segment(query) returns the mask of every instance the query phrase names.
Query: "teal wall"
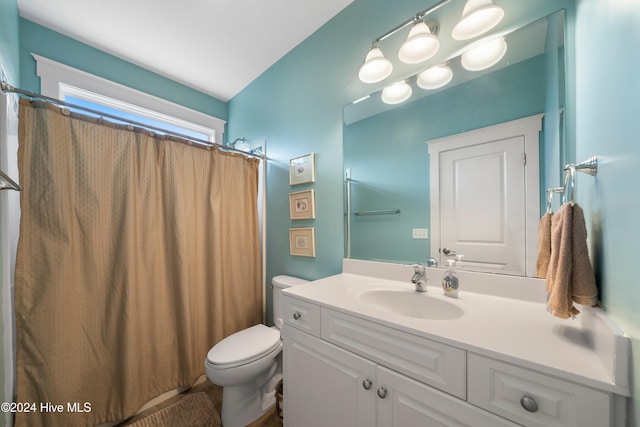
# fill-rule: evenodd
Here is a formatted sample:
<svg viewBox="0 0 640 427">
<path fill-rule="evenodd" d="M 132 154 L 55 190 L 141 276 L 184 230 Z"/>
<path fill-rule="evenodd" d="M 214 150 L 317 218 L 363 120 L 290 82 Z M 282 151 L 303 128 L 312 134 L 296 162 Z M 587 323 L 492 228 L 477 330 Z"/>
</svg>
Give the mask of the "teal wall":
<svg viewBox="0 0 640 427">
<path fill-rule="evenodd" d="M 412 228 L 430 228 L 429 197 L 429 162 L 428 147 L 425 141 L 545 112 L 546 90 L 545 55 L 541 55 L 480 77 L 346 126 L 343 135 L 345 169 L 352 169 L 352 211 L 399 208 L 402 213 L 393 215 L 357 216 L 351 219 L 351 257 L 357 259 L 372 259 L 395 262 L 423 262 L 430 254 L 430 240 L 412 239 Z"/>
<path fill-rule="evenodd" d="M 597 177 L 579 176 L 576 195 L 579 203 L 585 208 L 590 239 L 590 248 L 605 309 L 631 338 L 633 351 L 634 404 L 629 425 L 640 426 L 640 280 L 638 276 L 638 243 L 640 235 L 640 175 L 638 167 L 640 163 L 640 50 L 640 3 L 635 0 L 577 0 L 576 56 L 576 96 L 576 156 L 579 161 L 597 154 L 599 161 L 599 168 Z M 596 27 L 602 30 L 593 32 Z"/>
<path fill-rule="evenodd" d="M 19 26 L 18 12 L 16 0 L 0 0 L 0 68 L 4 69 L 11 84 L 17 86 L 19 82 Z"/>
<path fill-rule="evenodd" d="M 567 163 L 566 154 L 565 115 L 566 100 L 565 81 L 566 77 L 565 68 L 566 64 L 565 57 L 566 52 L 564 45 L 558 46 L 558 34 L 565 30 L 566 13 L 553 15 L 549 20 L 545 50 L 545 72 L 546 80 L 545 84 L 546 90 L 544 125 L 543 133 L 545 145 L 541 159 L 541 180 L 543 184 L 541 191 L 541 206 L 544 211 L 546 207 L 546 188 L 562 186 L 563 170 L 556 165 L 563 165 Z M 554 209 L 560 206 L 560 201 L 553 205 Z"/>
<path fill-rule="evenodd" d="M 366 85 L 358 80 L 357 73 L 371 40 L 436 2 L 435 0 L 356 0 L 269 69 L 229 102 L 229 134 L 267 140 L 268 167 L 267 171 L 267 279 L 279 274 L 288 274 L 309 279 L 315 279 L 340 272 L 344 253 L 343 232 L 344 226 L 343 191 L 342 108 L 346 104 L 382 87 L 382 85 Z M 317 182 L 311 186 L 316 192 L 317 217 L 315 221 L 290 221 L 288 215 L 288 193 L 296 188 L 288 186 L 288 165 L 289 159 L 309 152 L 317 152 Z M 523 25 L 562 9 L 573 9 L 573 0 L 538 0 L 534 1 L 518 1 L 513 17 L 515 25 Z M 312 225 L 316 230 L 316 258 L 303 258 L 289 255 L 288 228 Z"/>
<path fill-rule="evenodd" d="M 141 91 L 216 117 L 227 121 L 228 115 L 227 103 L 202 93 L 113 56 L 27 20 L 21 18 L 19 27 L 20 33 L 20 63 L 21 85 L 23 89 L 39 93 L 40 89 L 40 83 L 36 73 L 36 62 L 30 53 L 35 53 L 58 62 Z"/>
</svg>

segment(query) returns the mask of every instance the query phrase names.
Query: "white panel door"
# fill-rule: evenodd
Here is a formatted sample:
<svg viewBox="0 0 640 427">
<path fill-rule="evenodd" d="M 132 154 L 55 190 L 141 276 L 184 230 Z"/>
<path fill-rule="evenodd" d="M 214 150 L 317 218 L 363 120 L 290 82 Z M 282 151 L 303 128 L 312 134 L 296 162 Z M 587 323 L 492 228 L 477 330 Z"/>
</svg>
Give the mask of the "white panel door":
<svg viewBox="0 0 640 427">
<path fill-rule="evenodd" d="M 464 255 L 465 264 L 469 270 L 499 272 L 530 276 L 534 274 L 537 252 L 538 227 L 540 216 L 539 141 L 543 115 L 536 115 L 428 141 L 430 158 L 430 216 L 432 239 L 430 245 L 430 255 L 438 260 L 441 266 L 446 266 L 447 257 L 443 252 L 444 247 Z"/>
<path fill-rule="evenodd" d="M 284 357 L 283 361 L 284 371 L 284 427 L 322 427 L 333 426 L 356 427 L 371 427 L 376 425 L 375 392 L 375 367 L 374 363 L 307 334 L 285 325 L 284 338 Z"/>
<path fill-rule="evenodd" d="M 454 254 L 464 254 L 464 265 L 475 270 L 524 274 L 526 266 L 525 252 L 526 230 L 525 144 L 523 135 L 511 138 L 440 152 L 440 200 L 441 250 L 440 259 L 443 266 L 447 259 L 455 259 Z"/>
</svg>

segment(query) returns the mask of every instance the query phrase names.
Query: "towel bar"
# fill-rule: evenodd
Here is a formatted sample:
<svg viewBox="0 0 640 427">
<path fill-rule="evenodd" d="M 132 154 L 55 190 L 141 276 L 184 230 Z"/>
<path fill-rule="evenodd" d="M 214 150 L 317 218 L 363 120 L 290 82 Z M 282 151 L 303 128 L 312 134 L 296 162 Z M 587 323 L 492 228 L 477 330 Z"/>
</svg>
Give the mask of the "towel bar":
<svg viewBox="0 0 640 427">
<path fill-rule="evenodd" d="M 369 210 L 354 212 L 355 217 L 356 216 L 371 215 L 377 215 L 394 214 L 398 214 L 401 212 L 400 209 L 395 208 L 397 209 L 381 210 Z"/>
</svg>

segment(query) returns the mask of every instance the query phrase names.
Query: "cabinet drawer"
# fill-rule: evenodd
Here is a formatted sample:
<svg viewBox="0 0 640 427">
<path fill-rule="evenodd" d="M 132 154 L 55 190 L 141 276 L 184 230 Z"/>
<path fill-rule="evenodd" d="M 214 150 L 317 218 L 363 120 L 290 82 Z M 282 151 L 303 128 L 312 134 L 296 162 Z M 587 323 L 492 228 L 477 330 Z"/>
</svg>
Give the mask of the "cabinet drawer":
<svg viewBox="0 0 640 427">
<path fill-rule="evenodd" d="M 468 353 L 468 401 L 473 404 L 526 426 L 544 427 L 559 426 L 609 426 L 611 422 L 610 395 L 566 381 L 471 353 Z"/>
<path fill-rule="evenodd" d="M 408 376 L 426 384 L 451 394 L 462 399 L 466 399 L 465 372 L 465 351 L 460 349 L 378 324 L 326 308 L 322 308 L 322 338 L 326 340 Z"/>
<path fill-rule="evenodd" d="M 287 324 L 316 336 L 320 337 L 320 307 L 312 303 L 286 295 L 282 295 L 282 299 L 283 321 Z"/>
</svg>

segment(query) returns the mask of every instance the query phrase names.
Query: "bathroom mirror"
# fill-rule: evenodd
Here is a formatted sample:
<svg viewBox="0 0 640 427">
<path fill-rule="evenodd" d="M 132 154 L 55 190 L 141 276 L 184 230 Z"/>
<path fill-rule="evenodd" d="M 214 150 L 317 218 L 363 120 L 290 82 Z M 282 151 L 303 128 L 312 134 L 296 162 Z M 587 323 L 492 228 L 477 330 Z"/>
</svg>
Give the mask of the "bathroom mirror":
<svg viewBox="0 0 640 427">
<path fill-rule="evenodd" d="M 363 99 L 345 106 L 343 136 L 345 180 L 345 256 L 349 258 L 401 263 L 425 262 L 431 255 L 429 158 L 427 141 L 543 113 L 543 130 L 540 134 L 540 194 L 543 199 L 546 186 L 553 186 L 564 159 L 564 109 L 565 103 L 564 10 L 540 20 L 503 34 L 508 50 L 499 63 L 483 71 L 469 72 L 461 66 L 460 56 L 464 48 L 452 53 L 445 62 L 453 71 L 453 79 L 444 87 L 434 90 L 424 90 L 417 85 L 415 75 L 406 79 L 412 88 L 412 97 L 398 105 L 388 105 L 381 101 L 381 91 L 372 93 Z M 423 69 L 431 67 L 434 63 L 427 61 Z M 545 204 L 542 200 L 537 210 L 544 209 Z"/>
</svg>

